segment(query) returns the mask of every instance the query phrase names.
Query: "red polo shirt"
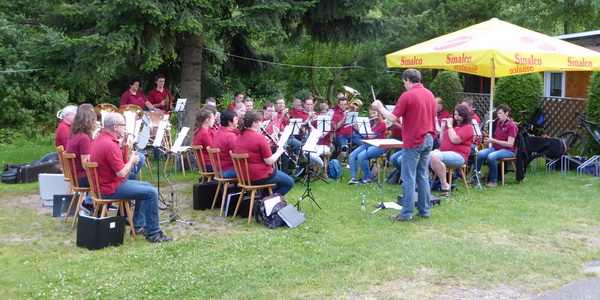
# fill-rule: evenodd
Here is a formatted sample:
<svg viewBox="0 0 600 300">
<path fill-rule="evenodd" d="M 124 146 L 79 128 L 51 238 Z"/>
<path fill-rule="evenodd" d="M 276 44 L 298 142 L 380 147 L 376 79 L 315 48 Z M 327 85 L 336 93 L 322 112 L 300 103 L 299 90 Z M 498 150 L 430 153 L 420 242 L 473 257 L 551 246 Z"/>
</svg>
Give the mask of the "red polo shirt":
<svg viewBox="0 0 600 300">
<path fill-rule="evenodd" d="M 131 104 L 139 106 L 142 110 L 145 108 L 145 104 L 146 100 L 145 94 L 141 91 L 138 90 L 134 96 L 129 89 L 122 94 L 120 102 L 120 106 Z"/>
<path fill-rule="evenodd" d="M 235 131 L 230 129 L 226 127 L 221 127 L 214 135 L 211 148 L 218 149 L 220 150 L 219 157 L 220 157 L 221 165 L 223 171 L 234 170 L 233 162 L 229 152 L 231 150 L 232 152 L 235 148 L 235 142 L 238 136 Z"/>
<path fill-rule="evenodd" d="M 475 113 L 472 109 L 469 113 L 471 114 L 472 119 L 475 119 L 479 125 L 480 123 L 481 125 L 481 120 L 479 116 L 476 114 Z"/>
<path fill-rule="evenodd" d="M 299 118 L 305 120 L 303 117 L 305 114 L 307 117 L 308 113 L 307 115 L 303 110 L 299 111 L 295 109 L 291 109 L 289 112 L 290 116 L 293 118 Z"/>
<path fill-rule="evenodd" d="M 69 138 L 65 152 L 65 153 L 76 154 L 75 165 L 76 169 L 78 178 L 86 177 L 86 173 L 84 168 L 81 162 L 81 155 L 89 155 L 91 151 L 92 139 L 88 135 L 84 134 L 76 134 Z"/>
<path fill-rule="evenodd" d="M 126 177 L 120 178 L 116 173 L 123 169 L 125 166 L 123 159 L 123 154 L 119 145 L 119 142 L 116 138 L 106 131 L 102 131 L 100 135 L 92 142 L 92 147 L 90 155 L 90 161 L 99 163 L 97 170 L 98 174 L 101 194 L 106 195 L 113 194 L 123 181 L 127 181 Z"/>
<path fill-rule="evenodd" d="M 211 165 L 210 158 L 207 151 L 206 147 L 213 147 L 213 137 L 216 130 L 210 130 L 206 128 L 202 127 L 200 127 L 200 129 L 196 132 L 192 145 L 202 145 L 203 147 L 202 152 L 205 164 L 205 165 L 209 166 Z"/>
<path fill-rule="evenodd" d="M 508 137 L 516 137 L 517 135 L 518 129 L 516 125 L 512 119 L 507 119 L 509 120 L 502 125 L 501 122 L 497 122 L 496 128 L 494 132 L 493 138 L 502 141 L 508 141 Z M 514 142 L 512 147 L 506 147 L 493 143 L 492 147 L 496 150 L 506 149 L 510 151 L 515 151 Z"/>
<path fill-rule="evenodd" d="M 149 96 L 148 101 L 152 104 L 154 105 L 159 103 L 166 99 L 168 99 L 165 104 L 166 105 L 159 108 L 158 109 L 164 112 L 168 112 L 170 111 L 164 109 L 167 107 L 172 108 L 173 104 L 173 97 L 169 90 L 163 88 L 163 92 L 158 91 L 158 89 L 156 88 L 149 92 Z"/>
<path fill-rule="evenodd" d="M 374 124 L 371 124 L 371 128 L 373 132 L 373 133 L 378 134 L 378 135 L 371 139 L 385 139 L 387 138 L 386 133 L 387 126 L 384 120 L 382 120 Z"/>
<path fill-rule="evenodd" d="M 397 138 L 402 139 L 402 128 L 394 125 L 392 125 L 391 127 L 390 125 L 391 134 L 392 138 Z"/>
<path fill-rule="evenodd" d="M 392 113 L 398 118 L 403 117 L 403 127 L 402 131 L 403 139 L 403 148 L 410 149 L 419 146 L 424 142 L 427 132 L 434 137 L 436 132 L 435 119 L 437 113 L 436 108 L 436 102 L 435 98 L 431 92 L 424 88 L 422 84 L 418 83 L 413 85 L 411 89 L 403 93 L 400 97 Z"/>
<path fill-rule="evenodd" d="M 273 154 L 265 137 L 255 131 L 247 128 L 237 139 L 233 153 L 238 154 L 246 153 L 249 155 L 248 160 L 248 167 L 250 170 L 250 180 L 255 181 L 266 178 L 274 171 L 273 167 L 264 163 L 264 158 L 268 158 Z"/>
<path fill-rule="evenodd" d="M 67 141 L 70 134 L 70 124 L 63 120 L 61 120 L 58 125 L 56 130 L 55 141 L 55 147 L 62 146 L 66 148 Z"/>
<path fill-rule="evenodd" d="M 341 125 L 336 132 L 337 136 L 344 135 L 353 135 L 354 133 L 352 126 L 348 124 L 344 124 L 345 120 L 344 112 L 338 109 L 336 109 L 332 118 L 332 123 L 335 124 L 339 123 L 341 120 Z"/>
<path fill-rule="evenodd" d="M 289 125 L 290 121 L 289 118 L 288 118 L 284 115 L 282 111 L 278 111 L 280 112 L 277 112 L 277 117 L 281 122 L 284 129 L 285 127 L 285 126 Z"/>
<path fill-rule="evenodd" d="M 448 130 L 449 132 L 449 127 L 444 132 L 444 137 L 439 149 L 441 151 L 452 151 L 460 154 L 467 163 L 468 157 L 470 153 L 474 132 L 473 128 L 471 124 L 464 124 L 466 125 L 452 126 L 458 136 L 462 140 L 462 144 L 455 144 L 450 140 Z"/>
</svg>

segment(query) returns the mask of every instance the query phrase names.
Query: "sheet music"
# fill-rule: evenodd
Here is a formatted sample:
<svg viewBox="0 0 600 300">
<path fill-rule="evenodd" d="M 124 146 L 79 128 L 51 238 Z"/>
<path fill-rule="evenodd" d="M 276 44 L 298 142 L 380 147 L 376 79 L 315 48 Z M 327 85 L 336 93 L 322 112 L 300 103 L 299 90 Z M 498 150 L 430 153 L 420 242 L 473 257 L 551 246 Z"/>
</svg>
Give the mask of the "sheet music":
<svg viewBox="0 0 600 300">
<path fill-rule="evenodd" d="M 359 115 L 359 113 L 357 112 L 347 112 L 346 116 L 346 120 L 345 120 L 344 124 L 355 124 L 357 119 Z"/>
<path fill-rule="evenodd" d="M 327 116 L 328 115 L 329 116 L 333 116 L 335 112 L 334 109 L 329 109 Z"/>
<path fill-rule="evenodd" d="M 386 109 L 391 112 L 394 110 L 395 106 L 396 105 L 385 105 Z"/>
<path fill-rule="evenodd" d="M 364 135 L 372 135 L 374 134 L 371 128 L 369 118 L 367 117 L 358 117 L 356 121 L 357 124 L 359 124 L 359 134 Z"/>
<path fill-rule="evenodd" d="M 168 122 L 164 121 L 160 121 L 159 124 L 156 134 L 155 138 L 152 145 L 156 147 L 160 147 L 162 144 L 163 139 L 165 134 L 165 132 L 167 125 Z"/>
<path fill-rule="evenodd" d="M 178 98 L 175 109 L 175 111 L 180 112 L 185 110 L 185 106 L 186 104 L 187 98 Z"/>
<path fill-rule="evenodd" d="M 300 118 L 292 118 L 294 119 L 290 119 L 290 122 L 286 128 L 287 130 L 287 127 L 291 127 L 293 131 L 292 133 L 293 135 L 297 135 L 300 134 L 300 128 L 303 122 L 304 121 Z"/>
<path fill-rule="evenodd" d="M 278 146 L 283 147 L 285 146 L 290 136 L 291 136 L 293 127 L 291 125 L 286 126 L 282 134 L 279 139 L 278 144 Z"/>
<path fill-rule="evenodd" d="M 321 131 L 317 129 L 313 129 L 310 134 L 305 144 L 302 149 L 304 151 L 312 152 L 316 152 L 318 147 L 317 143 L 320 137 L 321 137 L 322 131 Z"/>
<path fill-rule="evenodd" d="M 323 132 L 329 132 L 333 131 L 331 129 L 332 117 L 330 116 L 323 116 L 319 115 L 318 117 L 317 115 L 317 128 Z"/>
<path fill-rule="evenodd" d="M 364 140 L 363 142 L 374 146 L 380 148 L 399 148 L 403 146 L 403 142 L 395 139 L 370 139 L 368 140 Z"/>
<path fill-rule="evenodd" d="M 471 121 L 474 128 L 474 132 L 475 136 L 482 136 L 482 133 L 480 127 L 478 123 L 475 119 L 472 119 Z"/>
<path fill-rule="evenodd" d="M 182 145 L 184 140 L 187 136 L 188 130 L 189 132 L 189 127 L 182 127 L 181 131 L 177 134 L 177 137 L 171 149 L 172 152 L 179 153 L 191 148 L 192 147 L 186 146 L 180 146 Z M 159 126 L 159 131 L 160 129 L 160 124 Z"/>
</svg>

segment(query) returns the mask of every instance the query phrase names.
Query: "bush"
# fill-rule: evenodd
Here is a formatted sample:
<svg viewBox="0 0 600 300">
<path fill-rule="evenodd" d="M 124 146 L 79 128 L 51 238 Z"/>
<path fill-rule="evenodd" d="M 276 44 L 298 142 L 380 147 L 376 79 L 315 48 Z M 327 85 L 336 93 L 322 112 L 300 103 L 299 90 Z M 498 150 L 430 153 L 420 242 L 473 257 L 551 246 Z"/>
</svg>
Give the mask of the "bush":
<svg viewBox="0 0 600 300">
<path fill-rule="evenodd" d="M 494 100 L 494 106 L 496 107 L 501 104 L 507 104 L 511 109 L 511 117 L 515 117 L 519 115 L 518 112 L 522 110 L 526 110 L 533 112 L 538 105 L 538 97 L 543 94 L 543 81 L 541 75 L 538 73 L 531 73 L 529 74 L 517 75 L 500 78 L 497 83 Z"/>
<path fill-rule="evenodd" d="M 596 71 L 591 75 L 588 96 L 588 100 L 586 105 L 587 119 L 593 122 L 600 123 L 600 72 Z M 587 136 L 588 152 L 588 156 L 600 153 L 600 147 L 591 136 Z M 600 128 L 596 128 L 596 130 L 600 131 Z"/>
<path fill-rule="evenodd" d="M 443 99 L 444 101 L 444 108 L 449 111 L 452 111 L 456 103 L 456 92 L 464 92 L 463 86 L 459 77 L 458 73 L 453 71 L 441 71 L 436 77 L 430 84 L 429 88 L 434 95 Z"/>
</svg>

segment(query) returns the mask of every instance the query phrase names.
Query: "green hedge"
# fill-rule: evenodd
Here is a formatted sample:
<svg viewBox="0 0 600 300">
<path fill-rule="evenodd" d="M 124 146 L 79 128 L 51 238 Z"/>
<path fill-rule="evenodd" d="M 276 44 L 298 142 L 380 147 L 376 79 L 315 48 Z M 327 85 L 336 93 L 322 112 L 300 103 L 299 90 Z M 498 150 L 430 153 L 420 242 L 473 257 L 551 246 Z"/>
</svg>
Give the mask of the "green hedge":
<svg viewBox="0 0 600 300">
<path fill-rule="evenodd" d="M 463 86 L 459 77 L 458 73 L 453 71 L 441 71 L 436 77 L 430 84 L 429 88 L 434 95 L 443 99 L 444 101 L 444 108 L 449 111 L 452 111 L 456 103 L 455 96 L 456 92 L 463 92 L 464 90 Z"/>
<path fill-rule="evenodd" d="M 587 119 L 593 122 L 600 123 L 600 72 L 596 71 L 592 75 L 590 79 L 590 84 L 588 94 L 588 100 L 586 105 Z M 591 136 L 587 136 L 588 148 L 588 156 L 600 154 L 600 147 Z M 600 127 L 595 129 L 600 132 Z"/>
<path fill-rule="evenodd" d="M 529 74 L 517 75 L 500 78 L 497 83 L 494 99 L 494 106 L 496 107 L 501 104 L 507 104 L 511 109 L 511 117 L 518 117 L 521 110 L 526 110 L 533 112 L 538 104 L 538 97 L 543 94 L 543 81 L 541 75 L 538 73 L 531 73 Z"/>
</svg>

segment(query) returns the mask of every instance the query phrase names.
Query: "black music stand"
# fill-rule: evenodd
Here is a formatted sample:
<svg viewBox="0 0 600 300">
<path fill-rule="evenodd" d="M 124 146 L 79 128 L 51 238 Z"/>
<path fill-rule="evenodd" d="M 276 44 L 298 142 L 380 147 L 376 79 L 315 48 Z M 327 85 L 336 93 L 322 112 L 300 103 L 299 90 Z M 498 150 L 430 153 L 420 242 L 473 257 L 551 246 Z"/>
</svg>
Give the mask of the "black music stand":
<svg viewBox="0 0 600 300">
<path fill-rule="evenodd" d="M 306 172 L 306 176 L 303 185 L 306 184 L 306 188 L 304 192 L 297 202 L 294 206 L 300 211 L 301 211 L 301 202 L 306 198 L 308 198 L 311 202 L 311 207 L 313 211 L 313 215 L 315 213 L 313 203 L 320 209 L 322 209 L 318 203 L 315 199 L 310 185 L 311 183 L 310 176 L 311 172 L 313 174 L 315 173 L 311 171 L 310 172 Z M 322 180 L 328 184 L 329 184 L 327 181 L 320 177 L 318 177 Z M 310 163 L 310 155 L 308 155 L 308 163 Z"/>
<path fill-rule="evenodd" d="M 395 139 L 378 139 L 374 140 L 365 140 L 364 142 L 372 146 L 384 149 L 394 148 L 398 148 L 402 147 L 403 143 Z M 373 181 L 378 185 L 381 190 L 381 202 L 377 205 L 377 209 L 371 213 L 375 213 L 382 209 L 387 208 L 384 199 L 384 190 L 383 186 L 379 182 L 377 177 Z M 361 181 L 357 186 L 356 191 L 362 185 Z"/>
</svg>

